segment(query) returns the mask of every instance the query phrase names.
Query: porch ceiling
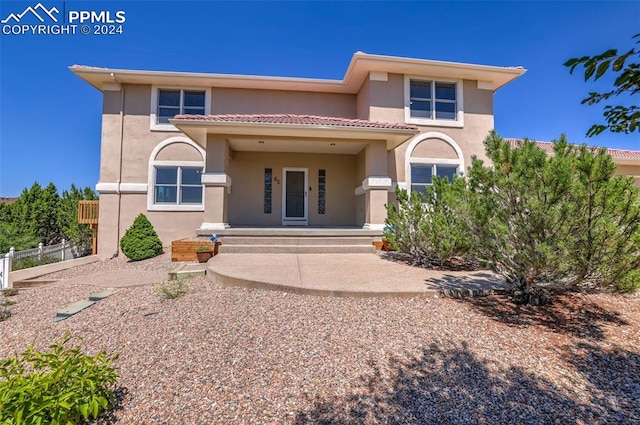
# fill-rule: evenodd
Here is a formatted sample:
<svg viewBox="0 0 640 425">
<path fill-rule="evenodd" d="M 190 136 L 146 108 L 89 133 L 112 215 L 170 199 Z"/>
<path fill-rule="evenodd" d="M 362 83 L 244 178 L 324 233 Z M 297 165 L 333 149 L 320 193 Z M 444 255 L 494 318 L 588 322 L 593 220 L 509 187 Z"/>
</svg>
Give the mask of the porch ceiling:
<svg viewBox="0 0 640 425">
<path fill-rule="evenodd" d="M 365 141 L 338 139 L 330 139 L 290 138 L 266 137 L 248 137 L 238 136 L 238 137 L 228 137 L 230 147 L 235 151 L 279 152 L 310 153 L 337 154 L 343 154 L 354 155 L 359 153 L 366 145 Z"/>
</svg>

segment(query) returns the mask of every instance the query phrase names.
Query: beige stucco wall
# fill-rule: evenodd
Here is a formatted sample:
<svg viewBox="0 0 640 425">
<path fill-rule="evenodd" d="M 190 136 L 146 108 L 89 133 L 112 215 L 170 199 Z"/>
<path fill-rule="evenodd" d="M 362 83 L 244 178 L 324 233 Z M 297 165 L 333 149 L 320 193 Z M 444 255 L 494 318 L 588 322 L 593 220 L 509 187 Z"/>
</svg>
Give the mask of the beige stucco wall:
<svg viewBox="0 0 640 425">
<path fill-rule="evenodd" d="M 303 114 L 356 118 L 356 95 L 327 93 L 282 91 L 278 90 L 259 90 L 224 88 L 213 88 L 211 110 L 213 114 L 278 114 L 282 113 Z"/>
<path fill-rule="evenodd" d="M 357 109 L 357 118 L 367 120 L 369 119 L 371 101 L 370 94 L 370 84 L 369 79 L 365 79 L 365 80 L 357 95 L 356 103 Z"/>
<path fill-rule="evenodd" d="M 458 155 L 452 146 L 444 140 L 436 138 L 430 138 L 422 141 L 417 144 L 411 153 L 411 157 L 420 158 L 431 158 L 454 159 L 459 159 Z"/>
<path fill-rule="evenodd" d="M 122 157 L 122 175 L 120 181 L 124 183 L 146 183 L 148 178 L 148 166 L 150 154 L 158 143 L 171 137 L 184 136 L 181 132 L 172 131 L 150 131 L 150 107 L 151 85 L 124 85 L 124 112 L 122 138 L 122 151 L 126 153 Z M 101 154 L 101 166 L 100 181 L 109 183 L 118 181 L 120 162 L 120 118 L 121 92 L 104 92 L 104 103 Z"/>
<path fill-rule="evenodd" d="M 640 187 L 640 164 L 635 165 L 627 164 L 619 165 L 616 170 L 615 174 L 631 176 L 634 177 L 636 187 Z"/>
<path fill-rule="evenodd" d="M 465 167 L 469 166 L 473 155 L 486 159 L 482 142 L 494 125 L 493 110 L 493 92 L 489 90 L 478 90 L 476 81 L 463 80 L 463 89 L 464 126 L 460 128 L 418 125 L 421 134 L 431 132 L 441 133 L 452 138 L 463 152 Z M 404 98 L 404 74 L 388 74 L 388 81 L 370 81 L 370 97 L 371 101 L 370 120 L 401 123 L 405 123 Z M 389 154 L 389 174 L 393 181 L 406 182 L 405 169 L 406 150 L 412 140 L 408 140 Z M 421 147 L 422 153 L 435 158 L 442 149 L 436 146 L 432 152 L 425 146 Z"/>
<path fill-rule="evenodd" d="M 119 251 L 119 240 L 138 214 L 144 213 L 153 225 L 165 248 L 170 247 L 171 241 L 194 236 L 195 230 L 199 228 L 203 220 L 203 212 L 179 212 L 157 211 L 147 211 L 147 194 L 122 194 L 120 202 L 121 206 L 120 222 L 118 227 L 118 194 L 100 194 L 98 254 L 101 258 L 108 258 Z"/>
<path fill-rule="evenodd" d="M 228 173 L 232 180 L 231 193 L 228 198 L 229 205 L 228 218 L 230 225 L 254 225 L 277 226 L 282 224 L 283 167 L 299 167 L 308 169 L 308 181 L 310 189 L 308 193 L 308 208 L 309 226 L 326 225 L 355 225 L 355 184 L 355 155 L 307 154 L 281 153 L 235 152 L 233 158 L 229 163 Z M 272 214 L 264 214 L 264 168 L 271 168 L 273 173 L 272 206 Z M 318 214 L 318 169 L 326 169 L 326 214 Z"/>
</svg>

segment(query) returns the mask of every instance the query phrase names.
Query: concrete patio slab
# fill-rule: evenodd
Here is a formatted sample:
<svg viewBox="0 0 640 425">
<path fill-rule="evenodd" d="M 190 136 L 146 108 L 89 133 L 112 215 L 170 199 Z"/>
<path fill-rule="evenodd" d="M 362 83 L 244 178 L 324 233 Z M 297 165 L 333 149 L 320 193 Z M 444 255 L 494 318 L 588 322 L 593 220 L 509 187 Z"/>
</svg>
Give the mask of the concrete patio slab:
<svg viewBox="0 0 640 425">
<path fill-rule="evenodd" d="M 454 296 L 467 296 L 504 290 L 506 286 L 502 279 L 488 271 L 468 272 L 444 271 L 430 270 L 387 260 L 375 254 L 220 254 L 209 260 L 207 276 L 214 281 L 225 286 L 236 286 L 278 290 L 312 295 L 366 297 Z"/>
</svg>

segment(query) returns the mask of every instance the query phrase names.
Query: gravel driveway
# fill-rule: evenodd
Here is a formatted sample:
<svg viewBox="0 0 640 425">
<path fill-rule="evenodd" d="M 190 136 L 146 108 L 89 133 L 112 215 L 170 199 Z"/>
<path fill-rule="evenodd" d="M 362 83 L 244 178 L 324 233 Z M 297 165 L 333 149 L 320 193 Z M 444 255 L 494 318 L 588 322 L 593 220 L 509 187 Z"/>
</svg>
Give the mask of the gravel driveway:
<svg viewBox="0 0 640 425">
<path fill-rule="evenodd" d="M 125 394 L 115 416 L 118 424 L 420 424 L 569 424 L 640 423 L 640 296 L 626 297 L 603 294 L 565 295 L 551 308 L 516 308 L 499 296 L 467 300 L 428 298 L 392 299 L 361 299 L 302 296 L 270 291 L 220 287 L 203 278 L 190 279 L 191 293 L 172 301 L 159 298 L 152 285 L 120 287 L 117 294 L 60 323 L 51 322 L 56 310 L 102 289 L 92 285 L 91 276 L 112 270 L 165 271 L 172 267 L 167 256 L 132 264 L 119 259 L 92 264 L 56 274 L 57 278 L 69 278 L 54 285 L 13 296 L 12 317 L 0 324 L 0 359 L 14 354 L 34 340 L 39 347 L 47 346 L 67 330 L 83 338 L 87 351 L 119 352 L 120 385 Z"/>
</svg>

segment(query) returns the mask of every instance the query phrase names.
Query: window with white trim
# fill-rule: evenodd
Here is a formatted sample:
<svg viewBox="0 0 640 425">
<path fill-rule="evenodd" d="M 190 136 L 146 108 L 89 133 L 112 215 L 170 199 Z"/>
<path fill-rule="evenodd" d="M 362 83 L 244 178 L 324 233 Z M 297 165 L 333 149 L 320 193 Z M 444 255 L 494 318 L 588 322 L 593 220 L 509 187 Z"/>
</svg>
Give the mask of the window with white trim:
<svg viewBox="0 0 640 425">
<path fill-rule="evenodd" d="M 438 120 L 457 120 L 457 83 L 453 82 L 446 82 L 410 79 L 410 95 L 409 102 L 410 118 L 416 118 Z"/>
<path fill-rule="evenodd" d="M 203 186 L 201 181 L 202 167 L 172 166 L 154 165 L 155 172 L 154 193 L 154 205 L 203 205 Z"/>
<path fill-rule="evenodd" d="M 457 80 L 435 79 L 418 76 L 405 75 L 404 90 L 404 99 L 405 123 L 429 126 L 463 128 L 464 124 L 463 80 Z"/>
<path fill-rule="evenodd" d="M 446 178 L 451 182 L 459 170 L 459 165 L 451 164 L 435 164 L 415 163 L 411 163 L 411 192 L 417 192 L 426 193 L 427 187 L 432 185 L 434 176 Z"/>
<path fill-rule="evenodd" d="M 169 124 L 169 120 L 178 115 L 184 114 L 191 115 L 205 115 L 206 95 L 206 90 L 170 89 L 164 89 L 160 88 L 157 92 L 156 124 Z"/>
</svg>

